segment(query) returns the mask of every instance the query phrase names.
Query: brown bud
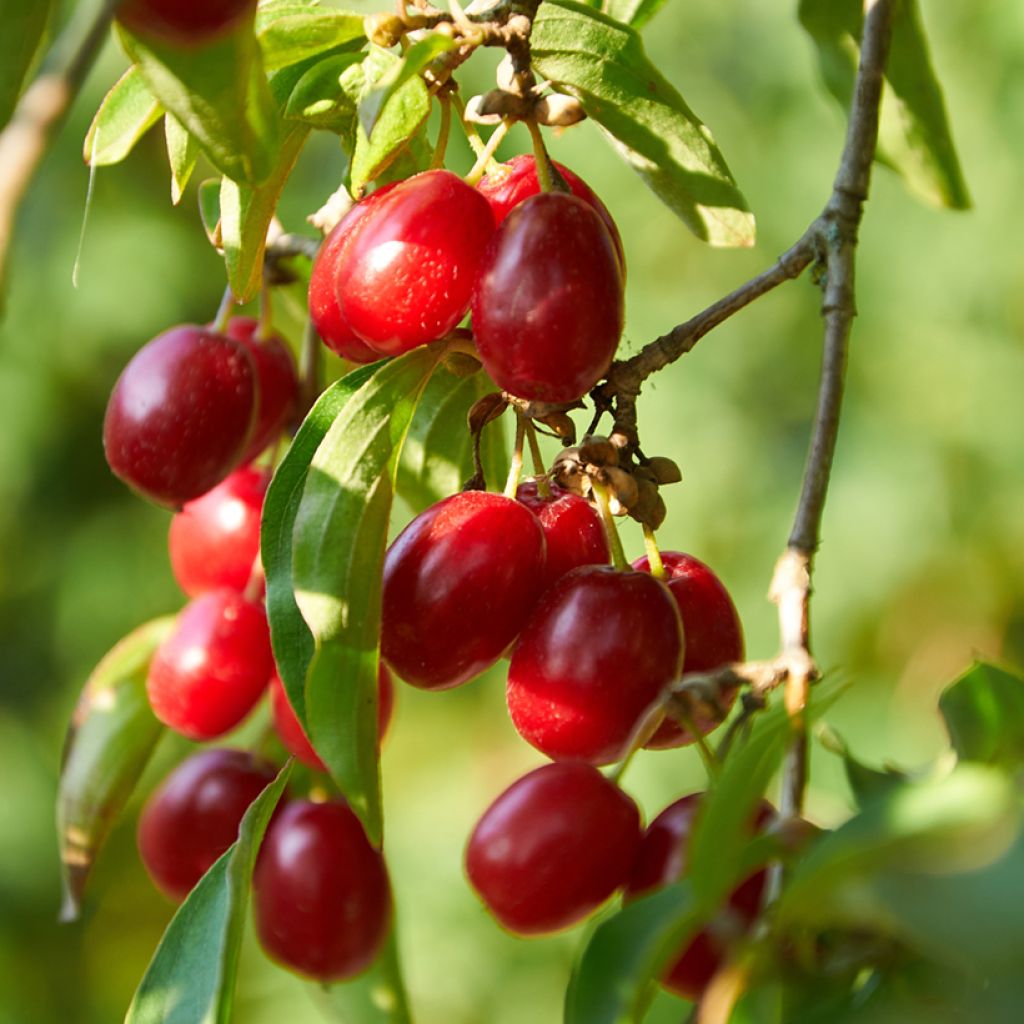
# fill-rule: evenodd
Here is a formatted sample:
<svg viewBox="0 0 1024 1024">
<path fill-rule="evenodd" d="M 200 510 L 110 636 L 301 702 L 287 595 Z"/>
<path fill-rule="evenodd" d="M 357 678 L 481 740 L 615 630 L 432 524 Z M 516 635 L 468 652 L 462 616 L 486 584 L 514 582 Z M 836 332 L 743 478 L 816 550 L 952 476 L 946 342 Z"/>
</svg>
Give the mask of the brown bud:
<svg viewBox="0 0 1024 1024">
<path fill-rule="evenodd" d="M 575 124 L 585 119 L 587 115 L 579 101 L 572 97 L 558 94 L 544 97 L 537 102 L 534 108 L 534 117 L 541 124 L 554 127 L 567 127 Z"/>
<path fill-rule="evenodd" d="M 549 428 L 559 437 L 571 444 L 575 441 L 576 433 L 575 425 L 571 418 L 564 412 L 554 412 L 539 418 L 539 421 Z"/>
<path fill-rule="evenodd" d="M 666 457 L 655 456 L 649 459 L 646 466 L 654 475 L 659 484 L 665 485 L 682 481 L 682 475 L 678 466 L 673 460 Z"/>
<path fill-rule="evenodd" d="M 653 530 L 658 530 L 662 525 L 667 515 L 667 509 L 664 501 L 659 493 L 655 499 L 652 510 L 643 522 Z"/>
<path fill-rule="evenodd" d="M 634 479 L 637 486 L 637 499 L 631 507 L 631 516 L 639 522 L 646 523 L 654 511 L 659 497 L 657 484 L 642 476 L 638 471 Z"/>
<path fill-rule="evenodd" d="M 364 20 L 364 31 L 368 39 L 377 46 L 387 49 L 397 45 L 406 31 L 406 27 L 402 20 L 394 14 L 385 12 L 378 12 L 367 16 Z"/>
<path fill-rule="evenodd" d="M 608 484 L 619 504 L 628 509 L 635 505 L 638 499 L 638 484 L 631 474 L 623 470 L 613 467 L 607 467 L 604 471 Z"/>
<path fill-rule="evenodd" d="M 506 24 L 507 29 L 510 34 L 518 35 L 525 39 L 529 36 L 532 28 L 532 23 L 529 17 L 521 14 L 516 14 L 509 18 Z"/>
<path fill-rule="evenodd" d="M 510 54 L 506 53 L 498 65 L 496 71 L 496 81 L 499 88 L 508 91 L 514 91 L 515 87 L 515 67 Z"/>
<path fill-rule="evenodd" d="M 471 123 L 486 125 L 496 125 L 501 123 L 502 119 L 502 115 L 493 113 L 485 113 L 480 109 L 485 97 L 477 95 L 470 98 L 466 105 L 464 118 Z"/>
<path fill-rule="evenodd" d="M 499 120 L 505 116 L 520 117 L 525 113 L 524 101 L 520 96 L 514 93 L 499 89 L 494 89 L 480 96 L 473 97 L 467 105 L 466 112 L 467 119 L 482 123 L 494 123 L 480 119 L 497 117 Z"/>
<path fill-rule="evenodd" d="M 599 435 L 587 435 L 580 443 L 580 457 L 583 462 L 590 463 L 600 466 L 616 466 L 618 462 L 618 453 L 616 449 L 607 438 Z"/>
<path fill-rule="evenodd" d="M 500 392 L 494 392 L 483 396 L 475 402 L 468 413 L 467 420 L 470 431 L 475 434 L 479 433 L 486 424 L 499 418 L 504 412 L 507 406 Z"/>
<path fill-rule="evenodd" d="M 656 485 L 658 481 L 654 473 L 647 466 L 639 465 L 634 467 L 632 471 L 634 476 L 638 481 L 642 480 Z"/>
</svg>

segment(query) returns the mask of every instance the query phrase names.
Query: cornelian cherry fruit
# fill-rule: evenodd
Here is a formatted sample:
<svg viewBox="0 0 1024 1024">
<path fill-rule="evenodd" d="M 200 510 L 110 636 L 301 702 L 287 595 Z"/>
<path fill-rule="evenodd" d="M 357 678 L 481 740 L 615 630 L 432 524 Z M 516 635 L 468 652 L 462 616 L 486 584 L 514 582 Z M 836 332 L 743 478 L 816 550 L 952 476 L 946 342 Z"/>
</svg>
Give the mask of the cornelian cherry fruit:
<svg viewBox="0 0 1024 1024">
<path fill-rule="evenodd" d="M 562 576 L 544 594 L 521 633 L 512 654 L 507 685 L 508 707 L 514 726 L 527 741 L 552 759 L 581 759 L 596 765 L 608 764 L 625 756 L 627 742 L 644 711 L 655 701 L 664 686 L 678 677 L 683 655 L 683 635 L 678 611 L 667 586 L 648 574 L 587 565 Z"/>
<path fill-rule="evenodd" d="M 149 798 L 144 807 L 138 824 L 137 841 L 142 861 L 153 882 L 165 895 L 176 901 L 182 901 L 203 875 L 237 838 L 240 821 L 249 806 L 276 775 L 273 766 L 245 751 L 229 749 L 207 749 L 194 754 L 178 766 Z"/>
<path fill-rule="evenodd" d="M 285 805 L 271 822 L 258 857 L 253 880 L 254 910 L 258 939 L 269 956 L 290 969 L 320 981 L 340 981 L 358 974 L 372 964 L 387 937 L 391 916 L 391 894 L 385 867 L 380 853 L 371 846 L 357 817 L 345 803 L 334 801 L 319 803 L 296 801 Z"/>
<path fill-rule="evenodd" d="M 551 932 L 577 923 L 603 904 L 627 879 L 640 842 L 640 815 L 634 801 L 592 766 L 577 761 L 547 764 L 519 779 L 493 802 L 475 827 L 466 850 L 466 870 L 471 884 L 500 923 L 515 934 L 528 935 Z"/>
<path fill-rule="evenodd" d="M 256 6 L 256 0 L 122 0 L 117 11 L 117 19 L 127 28 L 140 36 L 179 46 L 207 42 L 229 30 L 244 19 Z"/>
<path fill-rule="evenodd" d="M 382 610 L 382 655 L 397 675 L 412 685 L 426 689 L 447 689 L 470 680 L 496 661 L 518 634 L 531 612 L 544 584 L 545 542 L 540 522 L 523 504 L 497 494 L 469 490 L 440 501 L 416 517 L 392 543 L 384 562 Z"/>
</svg>

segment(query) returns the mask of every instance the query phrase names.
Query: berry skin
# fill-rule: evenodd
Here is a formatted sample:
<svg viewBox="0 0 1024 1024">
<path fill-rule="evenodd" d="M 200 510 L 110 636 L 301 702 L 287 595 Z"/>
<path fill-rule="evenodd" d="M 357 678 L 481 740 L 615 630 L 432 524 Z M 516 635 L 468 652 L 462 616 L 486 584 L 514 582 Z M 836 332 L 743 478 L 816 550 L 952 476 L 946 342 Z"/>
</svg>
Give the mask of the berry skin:
<svg viewBox="0 0 1024 1024">
<path fill-rule="evenodd" d="M 477 187 L 489 202 L 497 227 L 501 224 L 514 207 L 526 199 L 541 192 L 534 155 L 530 154 L 521 154 L 512 158 L 502 169 L 481 179 Z M 615 222 L 604 203 L 580 177 L 560 163 L 554 162 L 573 194 L 595 209 L 610 233 L 622 271 L 625 278 L 625 261 L 623 245 Z"/>
<path fill-rule="evenodd" d="M 240 462 L 250 439 L 257 405 L 257 383 L 252 358 L 241 344 L 200 326 L 180 325 L 158 336 L 138 351 L 125 368 L 114 387 L 106 411 L 103 430 L 104 450 L 111 470 L 137 492 L 159 504 L 177 507 L 213 488 Z"/>
<path fill-rule="evenodd" d="M 269 478 L 267 471 L 243 467 L 202 496 L 187 503 L 171 520 L 168 542 L 172 571 L 181 589 L 192 598 L 212 589 L 225 588 L 242 592 L 250 579 L 254 561 L 259 553 L 261 512 Z"/>
<path fill-rule="evenodd" d="M 276 775 L 273 766 L 247 752 L 229 749 L 207 749 L 194 754 L 178 766 L 149 798 L 140 816 L 137 839 L 142 862 L 155 885 L 172 900 L 182 901 L 203 875 L 237 838 L 239 824 L 248 807 Z"/>
<path fill-rule="evenodd" d="M 319 981 L 338 981 L 358 975 L 374 961 L 388 933 L 391 916 L 390 887 L 381 854 L 371 846 L 355 814 L 345 803 L 294 801 L 282 808 L 269 827 L 259 854 L 253 880 L 254 909 L 258 938 L 268 955 L 286 967 Z"/>
<path fill-rule="evenodd" d="M 560 193 L 544 193 L 527 199 L 514 208 L 496 232 L 484 256 L 472 300 L 473 331 L 481 360 L 498 387 L 526 400 L 570 402 L 580 398 L 608 371 L 623 328 L 623 280 L 613 241 L 599 214 L 580 198 Z"/>
<path fill-rule="evenodd" d="M 569 572 L 546 591 L 523 630 L 513 651 L 508 674 L 507 697 L 511 719 L 522 737 L 553 760 L 581 759 L 596 765 L 610 764 L 627 754 L 625 747 L 638 720 L 666 684 L 678 677 L 683 655 L 683 636 L 678 611 L 666 586 L 648 574 L 588 565 Z"/>
<path fill-rule="evenodd" d="M 245 346 L 253 360 L 258 382 L 257 415 L 252 437 L 243 456 L 243 462 L 253 459 L 268 447 L 283 430 L 295 411 L 298 399 L 298 381 L 294 358 L 284 339 L 274 333 L 263 339 L 257 337 L 258 321 L 249 317 L 233 317 L 228 323 L 225 334 Z"/>
<path fill-rule="evenodd" d="M 270 682 L 271 709 L 275 730 L 286 749 L 299 760 L 316 771 L 326 772 L 327 768 L 316 753 L 290 704 L 280 677 L 275 673 Z M 380 663 L 378 677 L 378 713 L 377 717 L 379 743 L 383 742 L 392 717 L 394 698 L 394 689 L 390 673 L 385 665 Z"/>
<path fill-rule="evenodd" d="M 366 216 L 398 183 L 390 183 L 381 187 L 353 206 L 324 240 L 312 268 L 309 290 L 309 312 L 314 328 L 326 346 L 342 358 L 354 363 L 363 364 L 370 363 L 380 358 L 380 354 L 355 335 L 341 313 L 335 285 L 339 264 L 358 226 Z"/>
<path fill-rule="evenodd" d="M 260 698 L 266 688 L 274 668 L 266 616 L 262 605 L 247 600 L 233 591 L 221 589 L 204 594 L 190 602 L 181 613 L 172 634 L 158 648 L 151 663 L 147 679 L 147 693 L 157 719 L 194 741 L 209 740 L 225 734 L 241 722 Z"/>
<path fill-rule="evenodd" d="M 634 801 L 593 767 L 579 762 L 546 764 L 519 779 L 493 802 L 471 834 L 466 853 L 466 869 L 470 882 L 499 922 L 511 932 L 525 936 L 553 932 L 579 922 L 602 904 L 626 881 L 638 849 L 641 827 L 639 813 Z"/>
<path fill-rule="evenodd" d="M 447 689 L 468 681 L 495 662 L 513 641 L 533 609 L 545 579 L 545 539 L 538 519 L 523 505 L 497 494 L 469 490 L 442 500 L 418 516 L 398 536 L 387 553 L 384 564 L 382 611 L 382 654 L 396 674 L 412 685 L 431 690 Z"/>
<path fill-rule="evenodd" d="M 666 581 L 679 609 L 686 639 L 686 649 L 682 672 L 709 672 L 725 664 L 742 661 L 745 657 L 742 627 L 738 613 L 725 586 L 708 566 L 691 555 L 673 551 L 665 551 L 660 554 L 668 576 Z M 665 749 L 693 742 L 694 737 L 673 720 L 666 719 L 645 746 L 650 749 Z M 720 724 L 714 718 L 693 722 L 705 735 Z M 728 710 L 734 702 L 738 691 L 733 689 L 722 695 L 723 712 Z M 634 569 L 650 572 L 648 559 L 644 557 L 633 562 Z"/>
<path fill-rule="evenodd" d="M 695 793 L 681 798 L 663 810 L 651 823 L 643 837 L 624 895 L 625 902 L 682 879 L 687 872 L 687 849 L 704 793 Z M 687 999 L 697 1001 L 722 962 L 727 951 L 726 946 L 710 927 L 697 933 L 682 949 L 664 973 L 661 982 L 667 989 Z M 758 915 L 766 878 L 765 870 L 760 870 L 743 882 L 729 897 L 727 907 L 743 930 L 747 930 Z M 754 830 L 763 829 L 772 816 L 772 807 L 763 801 L 756 813 Z"/>
<path fill-rule="evenodd" d="M 444 336 L 459 323 L 469 306 L 473 285 L 486 247 L 495 229 L 488 202 L 478 192 L 448 170 L 429 170 L 398 183 L 362 218 L 337 264 L 336 292 L 341 314 L 355 334 L 380 354 L 394 356 Z"/>
<path fill-rule="evenodd" d="M 598 514 L 586 500 L 550 484 L 551 498 L 544 498 L 539 495 L 536 481 L 526 481 L 517 488 L 516 500 L 531 510 L 537 517 L 545 533 L 547 556 L 544 589 L 570 570 L 582 565 L 607 564 L 610 557 L 606 537 Z"/>
<path fill-rule="evenodd" d="M 131 31 L 143 37 L 178 46 L 194 45 L 207 42 L 225 33 L 247 16 L 256 7 L 256 0 L 122 0 L 117 12 L 117 20 Z"/>
</svg>

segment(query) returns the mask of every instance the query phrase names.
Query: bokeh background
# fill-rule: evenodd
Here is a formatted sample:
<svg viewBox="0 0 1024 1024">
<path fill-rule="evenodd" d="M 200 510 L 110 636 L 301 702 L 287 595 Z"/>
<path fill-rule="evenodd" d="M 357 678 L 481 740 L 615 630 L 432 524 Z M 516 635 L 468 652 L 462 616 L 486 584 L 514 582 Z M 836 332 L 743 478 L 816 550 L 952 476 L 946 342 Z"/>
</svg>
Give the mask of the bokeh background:
<svg viewBox="0 0 1024 1024">
<path fill-rule="evenodd" d="M 98 658 L 134 624 L 182 605 L 165 557 L 168 514 L 138 501 L 107 472 L 99 437 L 109 389 L 134 349 L 172 323 L 210 319 L 224 287 L 223 269 L 201 230 L 193 186 L 180 208 L 172 209 L 160 131 L 151 132 L 125 164 L 97 173 L 76 289 L 71 281 L 88 183 L 80 148 L 92 111 L 126 62 L 111 41 L 44 164 L 19 218 L 0 345 L 0 1024 L 119 1021 L 172 910 L 146 880 L 133 845 L 138 802 L 187 746 L 168 737 L 97 869 L 89 912 L 78 926 L 57 926 L 58 865 L 52 813 L 62 735 L 80 687 Z M 977 655 L 1024 664 L 1024 246 L 1024 89 L 1024 7 L 1016 0 L 953 5 L 924 0 L 924 13 L 975 209 L 958 215 L 921 206 L 888 171 L 877 172 L 862 232 L 856 320 L 845 415 L 816 575 L 813 642 L 821 663 L 853 684 L 828 719 L 866 761 L 922 765 L 944 748 L 936 696 Z M 696 241 L 614 155 L 594 126 L 584 124 L 551 141 L 553 154 L 587 177 L 619 221 L 629 263 L 625 352 L 633 351 L 767 265 L 798 236 L 826 199 L 842 139 L 843 117 L 820 87 L 811 47 L 796 22 L 795 5 L 729 0 L 715 4 L 669 4 L 644 33 L 651 54 L 713 130 L 757 216 L 760 240 L 753 251 L 715 251 Z M 582 930 L 528 943 L 505 936 L 476 903 L 461 873 L 461 848 L 476 817 L 503 787 L 542 759 L 516 737 L 504 712 L 501 673 L 497 669 L 469 687 L 436 696 L 402 688 L 384 762 L 390 849 L 409 984 L 422 1024 L 546 1024 L 560 1019 L 562 993 Z M 803 279 L 775 292 L 722 327 L 646 388 L 640 407 L 645 448 L 680 461 L 686 481 L 671 491 L 662 545 L 692 552 L 716 567 L 742 611 L 751 656 L 771 656 L 776 644 L 774 610 L 764 595 L 794 510 L 818 373 L 820 339 L 815 288 Z M 311 989 L 263 960 L 249 937 L 239 984 L 239 1024 L 321 1020 Z M 693 751 L 638 756 L 625 781 L 650 815 L 703 780 Z M 309 146 L 282 203 L 281 219 L 293 231 L 336 185 L 343 158 L 325 136 Z M 837 761 L 818 747 L 814 756 L 809 815 L 823 826 L 839 823 L 851 808 Z M 663 1001 L 657 1019 L 680 1020 L 683 1004 Z M 465 78 L 468 94 L 489 87 L 486 70 Z M 502 155 L 529 148 L 525 136 L 513 132 Z M 639 535 L 627 529 L 629 556 L 640 554 Z"/>
</svg>

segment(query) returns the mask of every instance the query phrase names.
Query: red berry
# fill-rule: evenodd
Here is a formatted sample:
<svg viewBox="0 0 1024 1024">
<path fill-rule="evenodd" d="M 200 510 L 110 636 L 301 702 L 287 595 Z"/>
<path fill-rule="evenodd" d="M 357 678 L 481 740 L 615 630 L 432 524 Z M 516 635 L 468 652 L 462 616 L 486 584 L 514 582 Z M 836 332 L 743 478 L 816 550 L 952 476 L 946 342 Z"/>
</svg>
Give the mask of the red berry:
<svg viewBox="0 0 1024 1024">
<path fill-rule="evenodd" d="M 689 842 L 704 793 L 695 793 L 682 798 L 667 807 L 652 821 L 643 838 L 624 896 L 626 901 L 682 879 L 687 871 Z M 689 1000 L 698 1000 L 723 960 L 727 950 L 727 944 L 715 931 L 713 925 L 696 934 L 679 952 L 662 977 L 662 985 Z M 727 906 L 741 928 L 745 931 L 758 915 L 766 876 L 761 869 L 743 882 L 730 896 Z M 772 807 L 763 801 L 756 813 L 754 830 L 762 830 L 772 816 Z"/>
<path fill-rule="evenodd" d="M 159 720 L 192 740 L 208 740 L 224 734 L 239 724 L 257 702 L 268 684 L 274 666 L 267 621 L 262 605 L 247 600 L 233 591 L 222 589 L 209 592 L 191 601 L 179 615 L 174 631 L 157 650 L 149 668 L 147 690 L 154 713 Z"/>
<path fill-rule="evenodd" d="M 405 528 L 389 549 L 384 564 L 382 614 L 382 653 L 390 666 L 404 681 L 425 689 L 446 689 L 468 681 L 495 662 L 515 638 L 532 610 L 544 584 L 545 540 L 538 520 L 526 507 L 500 495 L 470 490 L 450 497 L 427 509 Z"/>
<path fill-rule="evenodd" d="M 243 462 L 255 458 L 274 441 L 286 426 L 294 413 L 298 398 L 298 381 L 294 359 L 288 345 L 281 336 L 273 334 L 263 339 L 257 336 L 258 321 L 249 317 L 233 317 L 228 324 L 225 334 L 244 345 L 254 361 L 258 383 L 258 396 L 256 422 L 251 440 L 243 456 Z"/>
<path fill-rule="evenodd" d="M 496 225 L 500 225 L 514 207 L 526 199 L 541 192 L 534 155 L 530 154 L 521 154 L 514 157 L 495 172 L 484 177 L 477 186 L 490 204 Z M 625 262 L 623 246 L 616 224 L 606 206 L 587 184 L 577 175 L 562 164 L 554 162 L 573 194 L 593 207 L 601 217 L 611 236 L 625 277 Z"/>
<path fill-rule="evenodd" d="M 138 35 L 174 45 L 185 45 L 206 42 L 228 31 L 255 8 L 257 0 L 122 0 L 117 12 L 117 19 L 127 28 Z"/>
<path fill-rule="evenodd" d="M 599 214 L 583 200 L 561 193 L 543 193 L 521 202 L 501 224 L 486 252 L 472 300 L 472 319 L 477 348 L 485 367 L 498 386 L 523 399 L 569 403 L 581 397 L 608 371 L 623 328 L 623 281 L 613 241 Z"/>
<path fill-rule="evenodd" d="M 105 455 L 112 471 L 136 491 L 158 503 L 177 507 L 214 487 L 239 463 L 247 446 L 254 421 L 258 394 L 252 358 L 240 344 L 200 326 L 181 325 L 156 337 L 135 354 L 114 386 L 106 411 L 103 432 Z"/>
<path fill-rule="evenodd" d="M 258 937 L 266 953 L 284 966 L 321 981 L 338 981 L 357 975 L 373 963 L 387 935 L 391 914 L 391 895 L 382 856 L 370 844 L 356 815 L 342 802 L 315 803 L 298 801 L 287 804 L 271 823 L 258 857 L 253 880 L 254 910 Z"/>
<path fill-rule="evenodd" d="M 545 579 L 545 588 L 572 569 L 584 565 L 607 564 L 610 556 L 606 538 L 599 515 L 587 500 L 552 485 L 550 498 L 540 497 L 536 481 L 526 481 L 519 486 L 515 497 L 538 517 L 545 535 L 547 553 Z"/>
<path fill-rule="evenodd" d="M 639 813 L 634 801 L 593 767 L 579 762 L 546 764 L 518 780 L 496 799 L 477 824 L 466 850 L 466 870 L 471 883 L 500 923 L 510 931 L 525 935 L 552 932 L 579 922 L 606 901 L 626 881 L 638 848 L 641 827 Z"/>
<path fill-rule="evenodd" d="M 666 586 L 651 575 L 588 565 L 569 572 L 546 591 L 523 630 L 512 653 L 507 686 L 508 707 L 516 729 L 529 742 L 552 759 L 582 759 L 598 765 L 620 760 L 636 723 L 666 685 L 678 677 L 683 655 L 683 640 L 678 611 Z"/>
<path fill-rule="evenodd" d="M 274 725 L 280 740 L 288 751 L 309 767 L 317 771 L 326 772 L 327 768 L 312 746 L 290 703 L 280 677 L 275 673 L 270 683 L 271 706 Z M 378 675 L 378 712 L 377 716 L 379 741 L 383 742 L 389 725 L 393 709 L 394 693 L 392 680 L 386 666 L 381 662 Z"/>
<path fill-rule="evenodd" d="M 686 646 L 682 673 L 709 672 L 725 664 L 742 661 L 744 657 L 744 645 L 742 627 L 737 611 L 725 586 L 708 566 L 691 555 L 673 551 L 663 551 L 661 557 L 668 574 L 666 582 L 678 606 L 683 624 Z M 673 720 L 666 719 L 645 746 L 651 749 L 665 749 L 693 742 L 694 737 Z M 715 718 L 697 719 L 694 723 L 705 735 L 719 724 Z M 732 689 L 722 695 L 723 710 L 727 711 L 735 701 L 738 690 Z M 648 559 L 644 557 L 633 562 L 634 569 L 650 572 Z"/>
<path fill-rule="evenodd" d="M 149 798 L 139 820 L 137 838 L 141 859 L 155 885 L 171 899 L 181 901 L 211 866 L 237 838 L 240 821 L 249 806 L 276 775 L 273 766 L 247 752 L 229 749 L 207 749 L 194 754 L 178 766 Z"/>
<path fill-rule="evenodd" d="M 309 314 L 314 327 L 324 344 L 342 358 L 358 364 L 370 363 L 380 358 L 380 354 L 355 335 L 342 315 L 337 297 L 336 282 L 339 264 L 356 229 L 363 219 L 397 183 L 390 183 L 381 187 L 352 207 L 323 242 L 312 269 L 309 288 Z"/>
<path fill-rule="evenodd" d="M 495 230 L 490 208 L 482 195 L 449 170 L 430 170 L 398 183 L 362 218 L 337 264 L 336 290 L 341 314 L 355 334 L 381 355 L 397 355 L 441 337 L 457 325 L 467 311 L 474 282 L 485 248 Z"/>
<path fill-rule="evenodd" d="M 191 597 L 222 587 L 242 592 L 248 583 L 260 545 L 260 517 L 270 474 L 266 471 L 245 467 L 236 471 L 204 495 L 189 502 L 172 518 L 168 538 L 171 567 L 179 586 Z"/>
</svg>

